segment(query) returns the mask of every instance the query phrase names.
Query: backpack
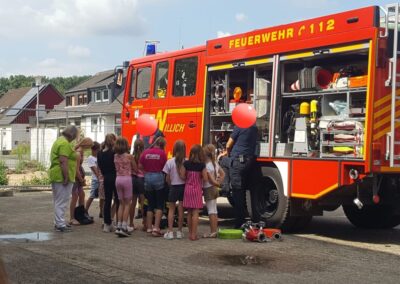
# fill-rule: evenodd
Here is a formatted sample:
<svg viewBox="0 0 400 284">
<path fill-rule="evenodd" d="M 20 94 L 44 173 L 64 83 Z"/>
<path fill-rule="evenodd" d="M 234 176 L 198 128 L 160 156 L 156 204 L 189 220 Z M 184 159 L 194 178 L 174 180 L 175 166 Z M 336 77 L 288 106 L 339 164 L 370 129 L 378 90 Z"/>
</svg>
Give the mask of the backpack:
<svg viewBox="0 0 400 284">
<path fill-rule="evenodd" d="M 88 216 L 83 205 L 82 205 L 75 208 L 74 213 L 75 218 L 81 225 L 85 225 L 92 224 L 94 221 L 90 218 Z"/>
</svg>

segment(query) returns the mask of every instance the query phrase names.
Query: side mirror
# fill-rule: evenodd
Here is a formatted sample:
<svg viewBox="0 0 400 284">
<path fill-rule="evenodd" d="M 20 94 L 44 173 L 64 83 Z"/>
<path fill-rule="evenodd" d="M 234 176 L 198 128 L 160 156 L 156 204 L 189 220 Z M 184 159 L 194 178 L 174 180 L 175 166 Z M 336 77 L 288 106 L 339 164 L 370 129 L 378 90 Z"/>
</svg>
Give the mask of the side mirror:
<svg viewBox="0 0 400 284">
<path fill-rule="evenodd" d="M 123 84 L 123 73 L 124 73 L 123 69 L 117 69 L 116 72 L 114 79 L 116 88 L 122 88 Z"/>
</svg>

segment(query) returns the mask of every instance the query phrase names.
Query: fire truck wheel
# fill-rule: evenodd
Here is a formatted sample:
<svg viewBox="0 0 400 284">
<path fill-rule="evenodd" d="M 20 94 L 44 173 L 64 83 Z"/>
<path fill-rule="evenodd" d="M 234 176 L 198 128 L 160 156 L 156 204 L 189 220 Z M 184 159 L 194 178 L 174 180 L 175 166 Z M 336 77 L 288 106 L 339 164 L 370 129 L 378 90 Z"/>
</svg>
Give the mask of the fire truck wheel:
<svg viewBox="0 0 400 284">
<path fill-rule="evenodd" d="M 246 195 L 246 203 L 249 214 L 255 222 L 261 221 L 265 221 L 268 227 L 272 227 L 281 228 L 288 218 L 289 208 L 289 200 L 284 194 L 282 180 L 279 172 L 277 168 L 268 167 L 258 171 L 258 175 L 252 179 L 253 183 L 250 191 Z"/>
<path fill-rule="evenodd" d="M 343 205 L 344 212 L 349 221 L 355 226 L 357 227 L 369 229 L 383 229 L 392 228 L 400 224 L 400 215 L 395 215 L 392 207 L 383 205 L 365 205 L 362 209 L 358 209 L 355 205 Z"/>
</svg>

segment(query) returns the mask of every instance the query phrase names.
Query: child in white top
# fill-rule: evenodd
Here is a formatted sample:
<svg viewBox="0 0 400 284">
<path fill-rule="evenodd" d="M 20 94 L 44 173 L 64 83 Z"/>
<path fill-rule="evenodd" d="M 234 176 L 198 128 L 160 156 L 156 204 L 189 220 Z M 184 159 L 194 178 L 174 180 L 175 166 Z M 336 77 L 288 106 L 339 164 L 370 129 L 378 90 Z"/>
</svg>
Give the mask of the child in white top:
<svg viewBox="0 0 400 284">
<path fill-rule="evenodd" d="M 185 160 L 186 150 L 185 142 L 181 140 L 177 140 L 174 145 L 173 150 L 173 158 L 169 159 L 164 166 L 163 171 L 166 175 L 166 180 L 169 185 L 168 204 L 168 231 L 164 235 L 165 239 L 174 239 L 173 228 L 174 218 L 175 214 L 176 202 L 178 202 L 178 230 L 175 236 L 180 240 L 183 236 L 182 230 L 183 224 L 183 198 L 185 185 L 185 181 L 180 178 L 179 173 L 181 167 L 182 167 Z"/>
<path fill-rule="evenodd" d="M 94 142 L 92 147 L 91 148 L 91 154 L 87 159 L 87 164 L 91 171 L 92 176 L 91 177 L 91 185 L 90 196 L 86 203 L 85 209 L 87 213 L 94 199 L 99 197 L 100 177 L 100 171 L 97 164 L 97 154 L 100 149 L 100 145 L 98 142 Z M 104 201 L 103 199 L 100 199 L 100 210 L 99 217 L 103 215 L 103 211 Z"/>
<path fill-rule="evenodd" d="M 214 145 L 210 144 L 203 147 L 206 158 L 206 168 L 207 172 L 208 180 L 203 182 L 203 193 L 205 202 L 207 207 L 210 225 L 210 234 L 204 234 L 203 237 L 208 238 L 216 238 L 217 236 L 218 219 L 217 204 L 217 199 L 219 195 L 219 189 L 223 180 L 224 180 L 225 174 L 222 168 L 218 164 L 216 160 L 215 155 L 216 149 Z"/>
</svg>

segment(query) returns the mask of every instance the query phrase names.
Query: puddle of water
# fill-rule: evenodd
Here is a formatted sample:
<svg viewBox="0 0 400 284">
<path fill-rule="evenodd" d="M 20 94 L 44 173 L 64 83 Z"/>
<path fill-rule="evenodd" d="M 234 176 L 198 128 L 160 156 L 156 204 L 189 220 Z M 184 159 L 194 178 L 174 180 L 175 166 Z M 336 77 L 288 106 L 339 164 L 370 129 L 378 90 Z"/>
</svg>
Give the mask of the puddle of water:
<svg viewBox="0 0 400 284">
<path fill-rule="evenodd" d="M 244 265 L 263 265 L 270 261 L 266 258 L 258 257 L 260 256 L 244 255 L 220 255 L 217 257 L 227 265 L 237 266 Z"/>
<path fill-rule="evenodd" d="M 34 242 L 47 241 L 53 238 L 53 234 L 52 233 L 42 232 L 32 232 L 32 233 L 12 234 L 6 234 L 0 235 L 0 242 L 7 242 L 5 243 L 14 242 Z"/>
</svg>

